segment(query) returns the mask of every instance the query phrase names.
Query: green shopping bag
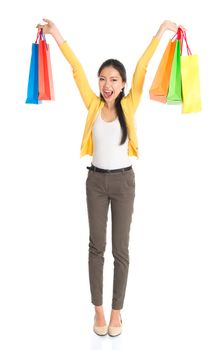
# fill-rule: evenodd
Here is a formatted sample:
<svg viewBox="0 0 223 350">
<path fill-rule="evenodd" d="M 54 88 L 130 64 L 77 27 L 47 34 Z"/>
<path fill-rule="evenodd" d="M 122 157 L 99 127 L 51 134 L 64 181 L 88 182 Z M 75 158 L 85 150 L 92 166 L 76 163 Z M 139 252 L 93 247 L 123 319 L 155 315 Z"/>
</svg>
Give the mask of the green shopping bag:
<svg viewBox="0 0 223 350">
<path fill-rule="evenodd" d="M 173 61 L 171 71 L 169 86 L 167 98 L 167 103 L 170 104 L 178 104 L 182 103 L 182 94 L 181 73 L 181 38 L 180 40 L 176 40 L 176 44 L 175 49 Z"/>
</svg>

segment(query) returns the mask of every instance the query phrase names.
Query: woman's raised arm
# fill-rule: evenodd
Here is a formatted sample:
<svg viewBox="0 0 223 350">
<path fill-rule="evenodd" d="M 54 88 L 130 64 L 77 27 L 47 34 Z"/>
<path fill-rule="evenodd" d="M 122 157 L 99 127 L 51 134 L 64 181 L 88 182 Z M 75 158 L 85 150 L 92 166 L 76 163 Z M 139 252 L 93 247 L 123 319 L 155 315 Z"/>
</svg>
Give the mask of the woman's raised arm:
<svg viewBox="0 0 223 350">
<path fill-rule="evenodd" d="M 165 31 L 169 30 L 174 32 L 176 33 L 178 29 L 178 27 L 182 28 L 182 30 L 186 30 L 183 26 L 179 26 L 175 23 L 171 21 L 167 20 L 165 20 L 160 26 L 156 34 L 156 35 L 153 36 L 152 40 L 139 60 L 136 66 L 136 68 L 133 76 L 131 88 L 128 95 L 126 97 L 132 105 L 134 111 L 137 107 L 139 103 L 143 88 L 145 76 L 147 70 L 147 66 L 157 47 Z"/>
<path fill-rule="evenodd" d="M 42 19 L 47 24 L 38 24 L 36 27 L 43 30 L 43 34 L 50 34 L 54 38 L 62 52 L 65 57 L 70 64 L 72 68 L 73 72 L 73 76 L 78 88 L 83 101 L 87 109 L 89 109 L 91 101 L 96 95 L 92 90 L 90 86 L 87 78 L 83 68 L 77 57 L 64 39 L 60 32 L 56 26 L 51 20 L 47 19 Z"/>
</svg>

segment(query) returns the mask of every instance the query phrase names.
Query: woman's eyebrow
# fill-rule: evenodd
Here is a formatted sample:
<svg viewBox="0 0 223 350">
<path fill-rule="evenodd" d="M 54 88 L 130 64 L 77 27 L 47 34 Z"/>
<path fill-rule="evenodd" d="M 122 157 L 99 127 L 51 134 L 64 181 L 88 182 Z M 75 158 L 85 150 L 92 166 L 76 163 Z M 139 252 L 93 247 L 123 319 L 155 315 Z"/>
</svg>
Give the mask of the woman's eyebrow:
<svg viewBox="0 0 223 350">
<path fill-rule="evenodd" d="M 111 76 L 108 78 L 116 78 L 117 80 L 118 76 Z M 98 76 L 100 77 L 107 78 L 105 76 L 101 75 Z"/>
</svg>

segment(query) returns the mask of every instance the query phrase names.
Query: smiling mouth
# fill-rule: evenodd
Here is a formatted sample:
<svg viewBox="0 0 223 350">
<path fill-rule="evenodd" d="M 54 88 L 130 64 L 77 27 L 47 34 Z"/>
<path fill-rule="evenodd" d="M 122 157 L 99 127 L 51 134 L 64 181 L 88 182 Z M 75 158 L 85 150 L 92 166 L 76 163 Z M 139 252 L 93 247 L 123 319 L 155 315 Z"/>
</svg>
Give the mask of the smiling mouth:
<svg viewBox="0 0 223 350">
<path fill-rule="evenodd" d="M 113 92 L 114 91 L 103 91 L 103 96 L 106 98 L 110 98 L 112 96 Z"/>
</svg>

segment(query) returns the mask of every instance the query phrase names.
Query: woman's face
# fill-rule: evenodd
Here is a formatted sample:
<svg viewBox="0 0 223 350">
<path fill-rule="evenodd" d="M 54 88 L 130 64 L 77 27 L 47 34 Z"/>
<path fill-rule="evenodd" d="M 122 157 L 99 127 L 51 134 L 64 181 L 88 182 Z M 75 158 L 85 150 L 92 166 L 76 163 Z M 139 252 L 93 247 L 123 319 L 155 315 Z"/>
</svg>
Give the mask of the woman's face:
<svg viewBox="0 0 223 350">
<path fill-rule="evenodd" d="M 125 85 L 120 74 L 116 69 L 111 66 L 110 66 L 103 68 L 99 76 L 99 86 L 100 92 L 106 102 L 109 103 L 114 102 L 116 98 L 120 93 L 122 89 Z"/>
</svg>

